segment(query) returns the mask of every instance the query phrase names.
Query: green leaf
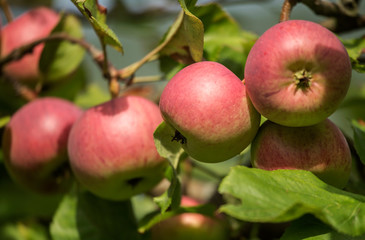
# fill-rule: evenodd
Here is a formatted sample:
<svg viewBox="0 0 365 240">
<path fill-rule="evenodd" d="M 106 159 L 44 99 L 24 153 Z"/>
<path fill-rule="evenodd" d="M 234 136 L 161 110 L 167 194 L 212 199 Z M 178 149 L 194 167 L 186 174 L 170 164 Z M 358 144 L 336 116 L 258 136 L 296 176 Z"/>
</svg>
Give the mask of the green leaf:
<svg viewBox="0 0 365 240">
<path fill-rule="evenodd" d="M 78 94 L 74 100 L 75 104 L 83 108 L 87 108 L 100 104 L 109 100 L 110 100 L 110 96 L 107 91 L 103 90 L 100 86 L 94 83 L 92 83 L 87 85 L 86 89 Z"/>
<path fill-rule="evenodd" d="M 97 0 L 71 0 L 79 10 L 88 20 L 91 24 L 103 45 L 110 45 L 118 51 L 123 53 L 123 47 L 115 33 L 110 29 L 106 23 L 106 9 L 100 5 L 99 5 Z"/>
<path fill-rule="evenodd" d="M 357 121 L 353 121 L 352 123 L 354 134 L 354 146 L 360 158 L 361 162 L 365 165 L 365 123 L 359 124 L 361 123 Z"/>
<path fill-rule="evenodd" d="M 0 128 L 4 127 L 10 120 L 10 116 L 3 116 L 5 117 L 0 117 Z"/>
<path fill-rule="evenodd" d="M 180 189 L 180 182 L 178 178 L 177 170 L 180 160 L 185 159 L 187 155 L 182 148 L 179 142 L 172 140 L 175 135 L 175 130 L 169 125 L 166 122 L 162 122 L 157 128 L 154 133 L 154 137 L 155 143 L 157 150 L 162 157 L 168 159 L 170 166 L 170 172 L 167 172 L 167 176 L 171 183 L 167 191 L 160 196 L 154 199 L 161 209 L 162 214 L 164 212 L 173 204 L 172 207 L 175 208 L 179 205 L 180 201 L 181 194 Z"/>
<path fill-rule="evenodd" d="M 365 49 L 365 37 L 361 37 L 356 39 L 352 39 L 342 40 L 342 41 L 347 50 L 348 53 L 351 60 L 353 69 L 357 71 L 362 73 L 365 72 L 365 66 L 364 62 L 360 62 L 359 59 L 359 58 L 363 53 Z"/>
<path fill-rule="evenodd" d="M 45 226 L 40 223 L 33 221 L 17 221 L 16 223 L 8 222 L 0 227 L 0 239 L 5 240 L 47 240 L 49 239 L 47 229 Z"/>
<path fill-rule="evenodd" d="M 137 231 L 137 226 L 134 217 L 130 200 L 120 202 L 101 199 L 87 192 L 78 192 L 77 194 L 73 192 L 64 197 L 64 198 L 54 217 L 50 230 L 54 240 L 62 240 L 66 239 L 73 240 L 77 240 L 86 239 L 91 240 L 118 239 L 122 240 L 127 239 L 132 240 L 136 240 L 140 239 L 140 235 Z"/>
<path fill-rule="evenodd" d="M 365 233 L 365 197 L 347 192 L 341 190 L 326 184 L 316 177 L 310 172 L 302 170 L 285 170 L 267 171 L 259 169 L 254 169 L 241 166 L 237 166 L 232 169 L 228 176 L 224 178 L 219 188 L 219 192 L 223 194 L 228 194 L 233 196 L 240 200 L 240 204 L 227 204 L 222 206 L 220 210 L 231 216 L 245 221 L 254 222 L 283 222 L 293 220 L 305 214 L 312 214 L 325 223 L 329 225 L 339 232 L 353 236 L 358 236 Z"/>
<path fill-rule="evenodd" d="M 83 59 L 85 51 L 81 46 L 69 42 L 65 40 L 63 41 L 49 41 L 46 43 L 41 55 L 39 66 L 41 72 L 44 80 L 44 82 L 53 82 L 64 78 L 72 73 L 80 64 Z M 53 29 L 52 34 L 59 33 L 64 33 L 72 37 L 79 39 L 83 37 L 81 25 L 77 18 L 71 15 L 63 15 L 60 21 L 57 26 Z"/>
<path fill-rule="evenodd" d="M 326 225 L 317 219 L 310 215 L 306 215 L 292 222 L 286 230 L 280 239 L 281 240 L 363 240 L 365 236 L 353 237 L 339 233 L 335 231 L 327 225 Z"/>
<path fill-rule="evenodd" d="M 243 80 L 244 74 L 244 66 L 249 52 L 258 37 L 255 34 L 242 30 L 239 24 L 218 4 L 213 3 L 207 5 L 196 7 L 193 12 L 204 24 L 204 58 L 207 60 L 218 62 L 224 65 L 232 71 Z"/>
</svg>

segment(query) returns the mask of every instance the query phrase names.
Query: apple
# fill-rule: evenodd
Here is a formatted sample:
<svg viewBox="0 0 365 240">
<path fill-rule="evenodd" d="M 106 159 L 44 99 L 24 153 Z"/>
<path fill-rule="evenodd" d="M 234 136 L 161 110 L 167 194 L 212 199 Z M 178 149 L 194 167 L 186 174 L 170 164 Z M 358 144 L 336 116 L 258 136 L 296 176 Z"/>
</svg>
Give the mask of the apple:
<svg viewBox="0 0 365 240">
<path fill-rule="evenodd" d="M 7 55 L 12 51 L 23 45 L 28 44 L 43 37 L 47 37 L 60 20 L 59 14 L 48 8 L 44 7 L 38 7 L 26 12 L 11 22 L 4 26 L 1 30 L 1 56 L 3 57 Z M 38 65 L 42 51 L 44 47 L 44 44 L 40 44 L 33 49 L 33 52 L 26 55 L 19 60 L 10 63 L 5 65 L 3 70 L 5 74 L 10 76 L 21 82 L 28 83 L 37 82 L 40 78 L 40 72 L 38 68 Z"/>
<path fill-rule="evenodd" d="M 86 110 L 73 126 L 69 136 L 68 149 L 71 167 L 77 180 L 88 190 L 94 194 L 102 198 L 112 200 L 124 200 L 141 193 L 148 191 L 156 185 L 163 179 L 167 161 L 159 155 L 154 144 L 153 134 L 158 125 L 163 121 L 158 106 L 154 103 L 144 98 L 136 96 L 126 96 L 113 99 L 109 101 Z"/>
<path fill-rule="evenodd" d="M 350 60 L 346 50 L 340 40 L 330 31 L 318 24 L 303 20 L 289 20 L 275 25 L 269 29 L 259 38 L 250 51 L 245 66 L 245 83 L 249 97 L 259 113 L 271 121 L 282 125 L 295 127 L 313 125 L 324 120 L 334 112 L 346 95 L 350 83 L 352 70 Z"/>
<path fill-rule="evenodd" d="M 5 165 L 11 177 L 26 189 L 41 193 L 56 193 L 66 191 L 70 185 L 72 181 L 71 173 L 68 167 L 67 144 L 68 135 L 72 125 L 81 114 L 82 110 L 72 103 L 65 100 L 51 97 L 45 97 L 33 101 L 25 105 L 14 114 L 7 125 L 4 132 L 2 145 Z"/>
<path fill-rule="evenodd" d="M 237 155 L 249 145 L 257 132 L 260 122 L 260 115 L 254 108 L 246 94 L 245 86 L 239 78 L 227 68 L 220 63 L 208 61 L 204 61 L 191 64 L 181 70 L 168 82 L 161 95 L 159 106 L 165 122 L 175 129 L 176 133 L 172 140 L 179 141 L 186 152 L 193 158 L 199 161 L 211 163 L 224 161 Z"/>
<path fill-rule="evenodd" d="M 164 220 L 154 225 L 151 229 L 150 234 L 151 240 L 171 240 L 169 239 L 178 240 L 225 240 L 229 239 L 228 225 L 223 219 L 218 216 L 211 217 L 198 213 L 183 213 Z M 201 203 L 187 196 L 182 196 L 181 202 L 181 206 L 187 206 L 185 207 L 196 206 Z"/>
<path fill-rule="evenodd" d="M 251 146 L 251 159 L 253 167 L 267 170 L 286 169 L 299 169 L 311 171 L 318 177 L 325 182 L 339 188 L 344 188 L 348 182 L 351 169 L 351 161 L 352 161 L 350 149 L 344 136 L 338 127 L 328 119 L 327 119 L 315 125 L 303 127 L 287 127 L 268 121 L 262 124 Z"/>
</svg>

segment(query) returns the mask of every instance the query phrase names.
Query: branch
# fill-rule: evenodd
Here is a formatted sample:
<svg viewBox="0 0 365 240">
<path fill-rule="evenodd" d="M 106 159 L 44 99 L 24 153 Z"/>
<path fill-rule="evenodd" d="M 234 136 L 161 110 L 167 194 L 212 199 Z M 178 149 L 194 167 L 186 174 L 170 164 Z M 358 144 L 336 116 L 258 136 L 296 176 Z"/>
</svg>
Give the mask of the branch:
<svg viewBox="0 0 365 240">
<path fill-rule="evenodd" d="M 8 22 L 11 22 L 13 19 L 13 15 L 9 6 L 7 0 L 0 0 L 0 6 L 2 9 Z"/>
<path fill-rule="evenodd" d="M 338 3 L 332 2 L 325 0 L 301 0 L 297 1 L 304 4 L 312 10 L 315 14 L 325 16 L 330 18 L 321 24 L 326 27 L 332 31 L 337 33 L 349 31 L 365 27 L 365 16 L 360 15 L 358 11 L 359 9 L 359 0 L 342 0 Z"/>
<path fill-rule="evenodd" d="M 284 2 L 282 6 L 280 17 L 280 22 L 286 21 L 290 19 L 290 14 L 293 8 L 297 3 L 297 0 L 284 0 Z"/>
<path fill-rule="evenodd" d="M 39 39 L 31 43 L 27 44 L 15 49 L 6 56 L 0 60 L 0 73 L 3 74 L 2 70 L 4 66 L 9 63 L 20 59 L 27 54 L 31 53 L 36 46 L 40 44 L 44 43 L 48 41 L 60 41 L 64 40 L 72 43 L 77 44 L 84 48 L 92 57 L 94 61 L 99 67 L 103 71 L 103 76 L 108 80 L 109 84 L 109 89 L 113 98 L 119 95 L 120 86 L 119 85 L 119 81 L 123 82 L 127 85 L 130 84 L 132 76 L 129 78 L 122 78 L 121 72 L 109 63 L 105 64 L 106 60 L 104 53 L 96 48 L 94 46 L 82 39 L 76 38 L 64 33 L 56 33 L 51 35 L 44 38 Z M 105 70 L 105 65 L 107 65 L 108 71 Z"/>
</svg>

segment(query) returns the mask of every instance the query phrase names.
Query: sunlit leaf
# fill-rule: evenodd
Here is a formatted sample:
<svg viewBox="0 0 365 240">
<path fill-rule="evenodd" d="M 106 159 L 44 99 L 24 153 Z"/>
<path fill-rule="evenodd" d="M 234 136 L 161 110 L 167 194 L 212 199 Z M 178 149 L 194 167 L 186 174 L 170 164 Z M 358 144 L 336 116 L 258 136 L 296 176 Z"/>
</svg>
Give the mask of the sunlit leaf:
<svg viewBox="0 0 365 240">
<path fill-rule="evenodd" d="M 121 52 L 123 52 L 123 47 L 115 33 L 110 29 L 106 23 L 106 9 L 99 4 L 97 0 L 71 0 L 79 10 L 88 20 L 91 24 L 99 38 L 101 42 L 105 45 L 109 45 Z"/>
<path fill-rule="evenodd" d="M 336 188 L 326 184 L 316 177 L 311 172 L 302 170 L 285 170 L 267 171 L 259 169 L 254 169 L 241 166 L 238 166 L 233 168 L 226 178 L 222 182 L 219 189 L 220 193 L 224 194 L 228 194 L 238 199 L 239 203 L 223 205 L 220 210 L 229 215 L 242 220 L 252 222 L 284 222 L 296 219 L 305 214 L 311 214 L 341 233 L 347 234 L 353 236 L 357 236 L 365 234 L 365 196 L 353 194 Z"/>
<path fill-rule="evenodd" d="M 155 131 L 154 136 L 156 148 L 160 155 L 168 160 L 170 164 L 170 172 L 167 172 L 168 176 L 167 176 L 171 183 L 167 191 L 160 196 L 155 198 L 156 203 L 160 206 L 162 214 L 164 212 L 173 204 L 172 207 L 174 208 L 178 207 L 180 200 L 181 195 L 180 190 L 180 182 L 177 175 L 177 170 L 179 161 L 187 157 L 187 155 L 182 148 L 179 142 L 172 140 L 176 133 L 174 129 L 165 122 L 162 122 Z"/>
</svg>

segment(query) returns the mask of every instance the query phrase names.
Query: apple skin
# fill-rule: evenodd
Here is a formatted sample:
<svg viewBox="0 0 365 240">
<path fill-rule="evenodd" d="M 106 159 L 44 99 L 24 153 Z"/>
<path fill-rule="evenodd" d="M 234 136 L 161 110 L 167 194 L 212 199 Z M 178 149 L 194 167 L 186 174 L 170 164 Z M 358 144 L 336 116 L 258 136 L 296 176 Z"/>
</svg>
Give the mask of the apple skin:
<svg viewBox="0 0 365 240">
<path fill-rule="evenodd" d="M 301 169 L 311 171 L 318 177 L 325 182 L 339 188 L 344 188 L 349 180 L 352 159 L 350 149 L 344 136 L 338 127 L 328 119 L 312 126 L 302 127 L 287 127 L 268 121 L 262 124 L 251 146 L 251 160 L 253 167 L 266 170 L 287 169 Z"/>
<path fill-rule="evenodd" d="M 260 122 L 260 115 L 254 108 L 246 94 L 245 86 L 239 78 L 227 68 L 219 63 L 207 61 L 192 64 L 179 71 L 168 83 L 162 92 L 159 105 L 164 120 L 177 131 L 177 135 L 173 138 L 180 142 L 185 151 L 193 158 L 199 161 L 211 163 L 224 161 L 237 155 L 249 145 L 257 132 Z"/>
<path fill-rule="evenodd" d="M 44 37 L 47 37 L 58 23 L 60 19 L 59 14 L 48 8 L 44 7 L 38 7 L 26 12 L 2 28 L 1 33 L 1 56 L 3 57 L 10 53 L 13 50 L 23 45 L 27 44 Z M 4 66 L 4 73 L 24 83 L 33 83 L 39 80 L 41 76 L 38 65 L 42 51 L 44 47 L 44 44 L 40 44 L 34 48 L 32 53 L 29 53 L 19 60 L 15 61 Z"/>
<path fill-rule="evenodd" d="M 352 72 L 351 63 L 346 50 L 338 38 L 331 32 L 318 24 L 303 20 L 290 20 L 278 24 L 267 30 L 257 41 L 252 48 L 248 56 L 245 67 L 245 83 L 249 97 L 259 113 L 271 121 L 282 125 L 295 127 L 313 125 L 324 120 L 335 111 L 345 96 L 349 87 Z"/>
<path fill-rule="evenodd" d="M 158 223 L 151 228 L 150 235 L 151 240 L 220 240 L 225 240 L 229 239 L 228 223 L 218 216 L 212 217 L 207 216 L 197 213 L 183 213 L 164 220 L 162 222 Z M 181 206 L 187 206 L 185 207 L 196 206 L 200 204 L 200 203 L 194 199 L 186 196 L 182 196 L 181 202 Z"/>
<path fill-rule="evenodd" d="M 118 201 L 127 199 L 133 196 L 147 191 L 156 185 L 163 179 L 167 161 L 159 155 L 154 144 L 153 134 L 158 125 L 163 121 L 158 106 L 154 103 L 144 98 L 135 96 L 126 96 L 117 98 L 86 110 L 74 125 L 69 136 L 68 149 L 71 167 L 77 180 L 88 190 L 101 198 Z"/>
<path fill-rule="evenodd" d="M 12 179 L 26 189 L 36 192 L 48 194 L 63 192 L 67 190 L 72 182 L 71 171 L 68 167 L 67 144 L 68 135 L 73 124 L 83 111 L 72 103 L 65 100 L 51 97 L 45 97 L 33 101 L 25 105 L 14 114 L 5 129 L 3 137 L 3 149 L 5 165 Z"/>
</svg>

